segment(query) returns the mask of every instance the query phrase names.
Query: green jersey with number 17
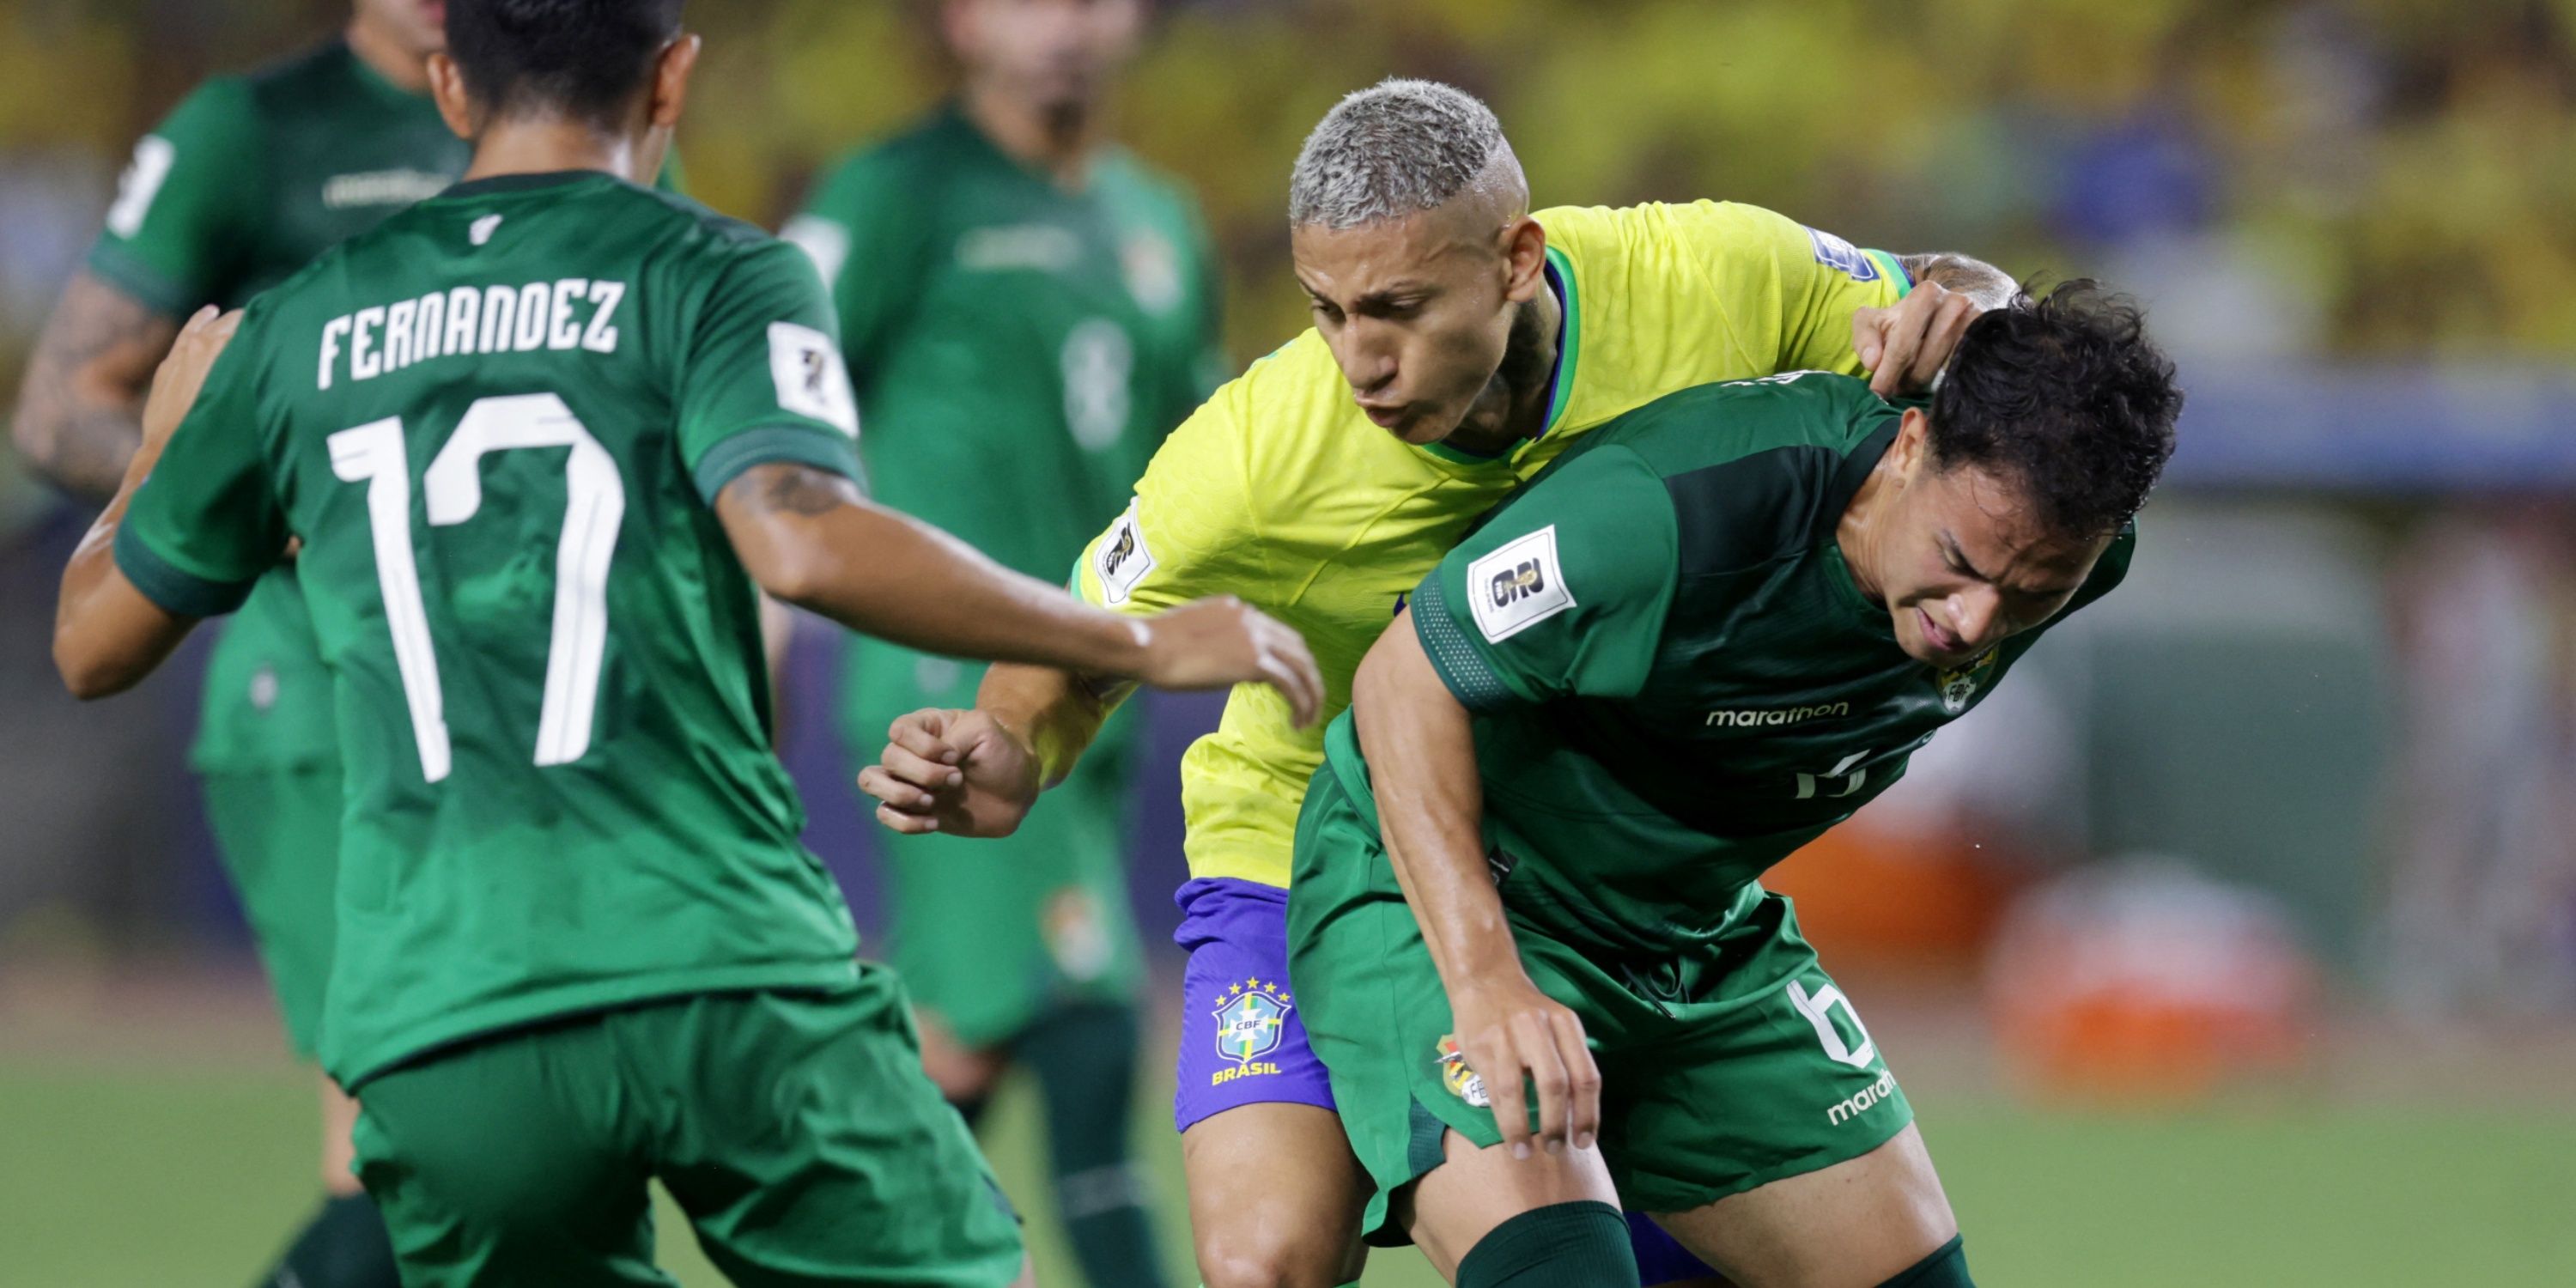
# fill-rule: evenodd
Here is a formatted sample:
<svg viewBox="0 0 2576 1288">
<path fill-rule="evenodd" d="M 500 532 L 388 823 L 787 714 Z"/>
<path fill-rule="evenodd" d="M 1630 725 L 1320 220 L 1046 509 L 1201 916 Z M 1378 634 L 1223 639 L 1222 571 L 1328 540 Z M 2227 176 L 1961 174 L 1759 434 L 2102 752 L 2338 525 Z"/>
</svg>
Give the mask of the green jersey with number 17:
<svg viewBox="0 0 2576 1288">
<path fill-rule="evenodd" d="M 1759 893 L 1758 876 L 1900 778 L 1912 752 L 1979 701 L 2043 633 L 2027 630 L 1954 670 L 1918 663 L 1896 644 L 1888 612 L 1858 590 L 1836 539 L 1841 515 L 1896 436 L 1901 414 L 1851 377 L 1809 372 L 1691 388 L 1656 400 L 1594 431 L 1455 549 L 1411 596 L 1410 619 L 1435 670 L 1474 717 L 1489 853 L 1514 916 L 1568 944 L 1616 958 L 1676 952 L 1712 940 Z M 1327 732 L 1328 765 L 1373 823 L 1375 805 L 1349 716 Z M 2109 592 L 2126 573 L 2135 533 L 2124 529 L 2058 619 Z"/>
<path fill-rule="evenodd" d="M 546 1017 L 693 991 L 843 985 L 854 978 L 854 930 L 830 877 L 798 841 L 802 810 L 774 755 L 754 590 L 710 507 L 718 489 L 751 465 L 790 460 L 855 477 L 857 418 L 826 295 L 808 258 L 752 228 L 597 172 L 505 176 L 459 185 L 344 244 L 257 301 L 131 508 L 116 542 L 117 563 L 142 591 L 172 612 L 198 617 L 231 610 L 295 537 L 300 586 L 333 680 L 346 777 L 338 936 L 321 1057 L 344 1086 L 441 1044 Z"/>
</svg>

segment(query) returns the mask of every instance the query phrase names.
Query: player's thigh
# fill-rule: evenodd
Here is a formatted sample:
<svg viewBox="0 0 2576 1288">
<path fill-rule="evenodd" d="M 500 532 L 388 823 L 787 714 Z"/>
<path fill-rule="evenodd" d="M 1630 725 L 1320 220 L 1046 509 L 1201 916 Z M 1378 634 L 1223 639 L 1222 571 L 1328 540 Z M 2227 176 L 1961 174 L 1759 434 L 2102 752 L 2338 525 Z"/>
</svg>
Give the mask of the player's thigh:
<svg viewBox="0 0 2576 1288">
<path fill-rule="evenodd" d="M 1357 1279 L 1366 1254 L 1359 1237 L 1361 1214 L 1372 1188 L 1331 1110 L 1297 1102 L 1245 1103 L 1192 1123 L 1181 1136 L 1196 1259 L 1208 1288 L 1327 1288 Z"/>
<path fill-rule="evenodd" d="M 208 817 L 222 862 L 239 898 L 279 1004 L 291 1047 L 308 1060 L 314 1055 L 335 936 L 338 835 L 343 803 L 339 765 L 328 762 L 207 773 L 203 781 Z"/>
<path fill-rule="evenodd" d="M 1453 1130 L 1442 1136 L 1443 1161 L 1396 1197 L 1394 1215 L 1444 1277 L 1454 1280 L 1459 1263 L 1478 1242 L 1509 1219 L 1543 1207 L 1589 1201 L 1617 1206 L 1620 1201 L 1599 1148 L 1534 1153 L 1516 1160 L 1506 1144 L 1479 1146 Z"/>
<path fill-rule="evenodd" d="M 492 1038 L 385 1073 L 367 1082 L 354 1134 L 360 1177 L 382 1213 L 407 1286 L 667 1285 L 671 1281 L 654 1267 L 644 1129 L 597 1018 Z"/>
<path fill-rule="evenodd" d="M 360 1106 L 327 1075 L 317 1074 L 322 1124 L 322 1179 L 326 1191 L 335 1197 L 355 1195 L 363 1189 L 356 1176 L 354 1133 Z"/>
<path fill-rule="evenodd" d="M 1772 1288 L 1776 1285 L 1852 1285 L 1857 1288 L 1880 1284 L 1937 1251 L 1959 1231 L 1917 1128 L 1909 1124 L 1890 1140 L 1858 1158 L 1772 1182 L 1688 1211 L 1654 1214 L 1659 1223 L 1743 1288 Z"/>
<path fill-rule="evenodd" d="M 699 997 L 631 1033 L 630 1057 L 652 1069 L 670 1108 L 662 1120 L 659 1174 L 691 1220 L 710 1259 L 743 1288 L 827 1284 L 945 1288 L 1000 1288 L 1018 1278 L 1024 1258 L 1017 1222 L 960 1117 L 924 1075 L 902 988 L 891 971 L 870 967 L 854 988 L 826 993 L 756 992 Z"/>
</svg>

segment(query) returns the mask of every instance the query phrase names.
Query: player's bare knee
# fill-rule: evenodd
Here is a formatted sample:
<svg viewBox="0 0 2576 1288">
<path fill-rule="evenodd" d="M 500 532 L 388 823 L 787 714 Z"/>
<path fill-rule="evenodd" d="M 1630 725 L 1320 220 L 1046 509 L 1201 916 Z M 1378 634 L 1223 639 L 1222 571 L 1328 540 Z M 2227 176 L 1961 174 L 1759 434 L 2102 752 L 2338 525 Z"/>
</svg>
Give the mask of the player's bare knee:
<svg viewBox="0 0 2576 1288">
<path fill-rule="evenodd" d="M 1249 1228 L 1203 1231 L 1196 1248 L 1204 1288 L 1334 1288 L 1351 1278 L 1350 1253 L 1330 1240 L 1283 1226 L 1245 1223 Z"/>
</svg>

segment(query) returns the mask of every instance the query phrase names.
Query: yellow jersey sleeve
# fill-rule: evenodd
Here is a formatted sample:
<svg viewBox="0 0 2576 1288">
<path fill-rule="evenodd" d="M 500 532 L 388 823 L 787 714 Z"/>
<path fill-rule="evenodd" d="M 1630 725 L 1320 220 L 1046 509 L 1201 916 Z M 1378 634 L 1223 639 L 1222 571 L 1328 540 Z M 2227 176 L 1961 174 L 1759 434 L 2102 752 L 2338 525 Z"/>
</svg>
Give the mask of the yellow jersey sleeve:
<svg viewBox="0 0 2576 1288">
<path fill-rule="evenodd" d="M 1888 306 L 1903 298 L 1913 285 L 1895 255 L 1859 248 L 1839 237 L 1753 205 L 1702 201 L 1663 208 L 1669 217 L 1665 226 L 1684 246 L 1687 259 L 1702 268 L 1721 314 L 1740 320 L 1739 338 L 1767 342 L 1768 351 L 1746 355 L 1767 372 L 1817 370 L 1859 375 L 1862 371 L 1852 345 L 1851 316 L 1859 308 Z"/>
<path fill-rule="evenodd" d="M 1269 579 L 1249 476 L 1249 375 L 1223 386 L 1164 440 L 1137 484 L 1130 506 L 1083 550 L 1069 587 L 1087 603 L 1121 612 L 1152 614 L 1209 595 L 1232 594 L 1257 602 L 1265 598 Z"/>
</svg>

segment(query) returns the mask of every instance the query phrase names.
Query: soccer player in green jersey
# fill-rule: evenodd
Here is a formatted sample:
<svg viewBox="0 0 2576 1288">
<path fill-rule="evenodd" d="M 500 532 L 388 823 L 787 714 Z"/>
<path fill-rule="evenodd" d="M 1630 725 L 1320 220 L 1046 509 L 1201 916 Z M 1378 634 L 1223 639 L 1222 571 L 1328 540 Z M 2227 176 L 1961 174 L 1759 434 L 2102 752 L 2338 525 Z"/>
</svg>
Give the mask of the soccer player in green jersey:
<svg viewBox="0 0 2576 1288">
<path fill-rule="evenodd" d="M 1911 753 L 1989 693 L 2049 625 L 2115 588 L 2129 564 L 2136 513 L 2171 453 L 2180 393 L 2133 307 L 2080 281 L 1986 314 L 1969 327 L 1929 403 L 1886 404 L 1855 379 L 1814 372 L 1698 387 L 1647 403 L 1579 443 L 1442 561 L 1364 661 L 1300 820 L 1289 914 L 1292 982 L 1351 1140 L 1377 1188 L 1366 1225 L 1374 1239 L 1416 1242 L 1456 1284 L 1638 1285 L 1620 1203 L 1646 1211 L 1735 1284 L 1969 1285 L 1956 1224 L 1898 1086 L 1855 1011 L 1758 876 L 1900 778 Z"/>
<path fill-rule="evenodd" d="M 35 471 L 78 498 L 101 503 L 114 493 L 140 436 L 138 417 L 152 375 L 188 313 L 208 303 L 235 307 L 301 268 L 326 248 L 449 184 L 464 170 L 470 149 L 441 123 L 428 92 L 425 58 L 443 44 L 437 0 L 358 0 L 343 35 L 255 73 L 208 79 L 139 143 L 86 267 L 69 283 L 30 360 L 12 432 Z M 208 818 L 269 975 L 291 1047 L 313 1059 L 333 938 L 332 910 L 340 773 L 325 673 L 289 568 L 281 566 L 225 631 L 211 658 L 191 765 L 203 778 Z M 380 1221 L 348 1170 L 353 1101 L 322 1078 L 324 1203 L 266 1279 L 313 1288 L 390 1288 L 395 1275 Z"/>
<path fill-rule="evenodd" d="M 126 480 L 65 573 L 55 652 L 70 689 L 91 698 L 137 682 L 203 617 L 236 609 L 289 546 L 327 666 L 344 763 L 337 943 L 320 1039 L 324 1068 L 359 1097 L 358 1172 L 383 1213 L 407 1285 L 654 1283 L 645 1179 L 659 1176 L 734 1282 L 1001 1285 L 1022 1272 L 1019 1236 L 961 1122 L 922 1074 L 900 988 L 890 972 L 857 966 L 846 906 L 797 836 L 802 814 L 774 756 L 754 590 L 946 655 L 1038 659 L 1187 688 L 1269 679 L 1311 713 L 1321 695 L 1310 657 L 1286 629 L 1234 602 L 1200 602 L 1143 623 L 1086 607 L 858 494 L 855 408 L 822 284 L 794 247 L 632 182 L 660 167 L 700 46 L 679 30 L 679 0 L 454 0 L 430 79 L 443 117 L 475 146 L 466 181 L 343 244 L 233 316 L 193 320 L 158 376 Z"/>
<path fill-rule="evenodd" d="M 1007 568 L 1058 580 L 1107 514 L 1124 506 L 1153 451 L 1222 375 L 1214 254 L 1189 196 L 1104 136 L 1106 98 L 1144 19 L 1141 0 L 948 0 L 939 17 L 963 76 L 957 99 L 835 168 L 783 234 L 812 252 L 831 286 L 865 423 L 863 457 L 877 498 L 964 538 Z M 1135 724 L 1123 718 L 1014 835 L 995 841 L 883 833 L 893 913 L 890 954 L 920 1009 L 928 1069 L 972 1123 L 1005 1067 L 1023 1065 L 1044 1094 L 1053 1193 L 1078 1262 L 1092 1285 L 1152 1288 L 1165 1280 L 1128 1152 L 1143 969 L 1125 881 Z M 852 752 L 872 764 L 897 717 L 919 708 L 970 706 L 981 670 L 880 640 L 858 639 L 846 653 L 839 716 Z"/>
</svg>

